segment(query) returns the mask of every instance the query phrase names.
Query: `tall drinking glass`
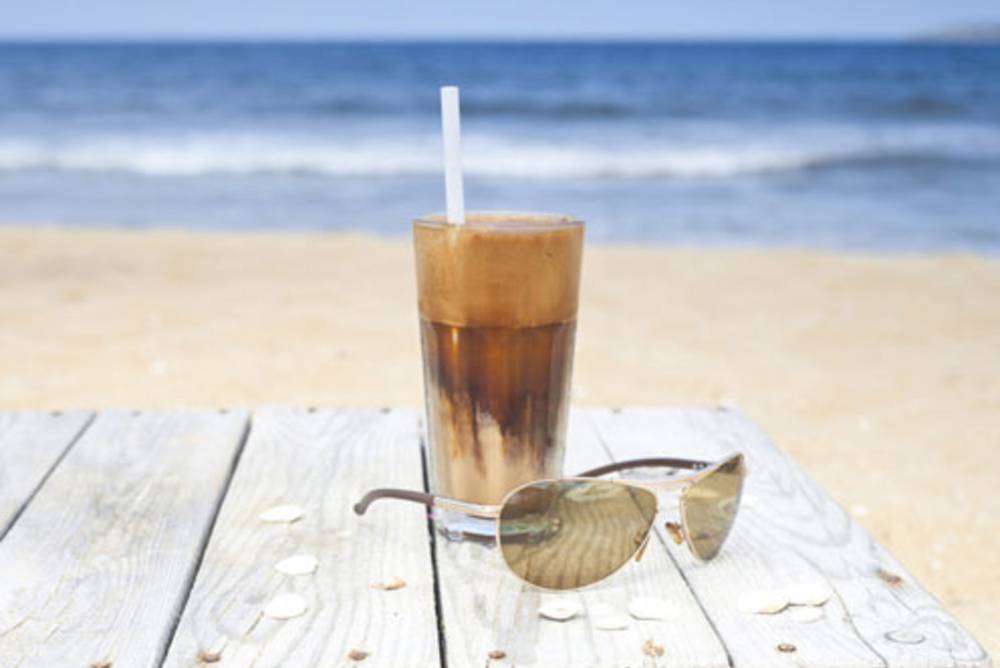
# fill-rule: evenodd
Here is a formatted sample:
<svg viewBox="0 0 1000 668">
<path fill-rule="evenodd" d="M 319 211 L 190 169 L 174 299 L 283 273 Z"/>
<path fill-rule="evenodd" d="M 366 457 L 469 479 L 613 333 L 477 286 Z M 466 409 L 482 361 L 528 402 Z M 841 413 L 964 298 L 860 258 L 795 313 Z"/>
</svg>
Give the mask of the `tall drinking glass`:
<svg viewBox="0 0 1000 668">
<path fill-rule="evenodd" d="M 414 221 L 414 232 L 432 492 L 479 504 L 498 504 L 510 489 L 529 481 L 561 475 L 573 355 L 583 237 L 583 223 L 567 216 L 547 214 L 469 212 L 463 225 L 448 224 L 443 216 L 433 215 Z M 493 524 L 439 511 L 436 519 L 441 530 L 450 537 L 493 534 Z"/>
</svg>

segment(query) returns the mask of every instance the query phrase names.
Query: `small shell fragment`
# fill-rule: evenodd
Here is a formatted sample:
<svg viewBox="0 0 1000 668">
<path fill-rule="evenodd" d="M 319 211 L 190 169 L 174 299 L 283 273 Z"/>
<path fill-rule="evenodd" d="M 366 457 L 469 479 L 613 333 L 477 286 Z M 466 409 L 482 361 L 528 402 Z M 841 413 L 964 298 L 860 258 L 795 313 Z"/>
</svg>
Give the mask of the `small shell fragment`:
<svg viewBox="0 0 1000 668">
<path fill-rule="evenodd" d="M 506 652 L 502 650 L 496 649 L 489 652 L 488 657 L 494 660 L 500 660 L 506 658 Z"/>
<path fill-rule="evenodd" d="M 306 575 L 314 573 L 318 566 L 318 560 L 315 556 L 306 554 L 299 554 L 284 559 L 275 564 L 274 568 L 279 572 L 286 575 Z"/>
<path fill-rule="evenodd" d="M 308 609 L 308 605 L 305 599 L 301 595 L 293 593 L 284 593 L 276 596 L 267 603 L 263 611 L 265 615 L 274 619 L 284 620 L 293 618 L 304 614 Z"/>
<path fill-rule="evenodd" d="M 393 577 L 388 580 L 383 582 L 372 584 L 370 588 L 388 591 L 394 591 L 405 587 L 407 582 L 398 577 Z"/>
<path fill-rule="evenodd" d="M 907 629 L 898 629 L 885 634 L 886 639 L 895 643 L 911 645 L 919 644 L 925 641 L 926 637 L 919 632 Z"/>
<path fill-rule="evenodd" d="M 642 620 L 659 620 L 668 621 L 678 618 L 678 613 L 677 608 L 665 600 L 651 597 L 637 597 L 630 602 L 628 606 L 628 611 L 634 618 Z"/>
<path fill-rule="evenodd" d="M 664 654 L 664 647 L 655 643 L 652 639 L 647 639 L 642 646 L 642 650 L 645 655 L 651 657 L 662 657 Z"/>
<path fill-rule="evenodd" d="M 790 619 L 796 622 L 803 623 L 811 623 L 822 619 L 825 615 L 823 608 L 819 607 L 807 606 L 809 607 L 796 607 L 791 609 L 787 614 Z"/>
<path fill-rule="evenodd" d="M 832 592 L 830 588 L 825 582 L 819 581 L 814 581 L 794 585 L 786 588 L 786 595 L 790 605 L 822 606 L 831 598 Z"/>
<path fill-rule="evenodd" d="M 616 612 L 612 612 L 592 617 L 591 625 L 596 629 L 601 630 L 622 630 L 628 628 L 630 624 L 630 620 L 626 615 Z"/>
<path fill-rule="evenodd" d="M 566 621 L 576 616 L 582 612 L 582 607 L 578 601 L 570 598 L 555 598 L 547 601 L 540 606 L 538 610 L 539 615 L 544 618 L 557 621 Z"/>
<path fill-rule="evenodd" d="M 675 544 L 682 545 L 684 541 L 683 529 L 681 525 L 673 522 L 666 522 L 665 527 Z"/>
<path fill-rule="evenodd" d="M 879 578 L 891 586 L 897 586 L 903 583 L 903 578 L 896 574 L 888 571 L 880 567 L 876 572 Z"/>
<path fill-rule="evenodd" d="M 797 651 L 797 647 L 793 644 L 789 643 L 780 643 L 777 647 L 777 651 L 784 653 L 792 653 Z"/>
<path fill-rule="evenodd" d="M 299 506 L 292 504 L 281 504 L 268 509 L 259 514 L 258 518 L 263 522 L 272 523 L 292 523 L 301 519 L 305 514 L 303 509 Z"/>
<path fill-rule="evenodd" d="M 778 589 L 758 589 L 744 592 L 738 602 L 738 608 L 743 612 L 753 614 L 778 614 L 790 604 L 785 591 Z"/>
<path fill-rule="evenodd" d="M 216 651 L 201 650 L 197 657 L 199 662 L 208 664 L 220 662 L 221 658 L 221 653 Z"/>
<path fill-rule="evenodd" d="M 359 662 L 364 660 L 371 654 L 365 650 L 357 649 L 353 649 L 348 653 L 348 658 L 353 661 Z"/>
</svg>

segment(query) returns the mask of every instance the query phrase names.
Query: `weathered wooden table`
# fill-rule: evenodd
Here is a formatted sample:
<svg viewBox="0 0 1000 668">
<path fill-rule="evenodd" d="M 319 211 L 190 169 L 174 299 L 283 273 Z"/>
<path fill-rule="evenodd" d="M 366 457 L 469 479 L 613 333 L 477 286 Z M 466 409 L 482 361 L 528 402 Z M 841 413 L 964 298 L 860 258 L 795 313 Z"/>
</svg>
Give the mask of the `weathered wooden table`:
<svg viewBox="0 0 1000 668">
<path fill-rule="evenodd" d="M 575 594 L 586 610 L 603 601 L 624 610 L 633 597 L 651 594 L 673 602 L 681 614 L 673 622 L 633 620 L 623 631 L 596 630 L 586 613 L 565 623 L 538 618 L 538 606 L 551 595 L 522 586 L 500 568 L 495 549 L 436 539 L 422 507 L 401 503 L 377 504 L 361 519 L 350 508 L 368 487 L 424 487 L 417 412 L 411 410 L 263 410 L 254 413 L 205 411 L 0 414 L 0 667 L 280 666 L 293 668 L 355 665 L 364 652 L 363 666 L 667 666 L 708 668 L 806 665 L 817 668 L 989 666 L 985 652 L 902 567 L 751 423 L 731 410 L 577 410 L 572 420 L 566 470 L 580 470 L 616 459 L 663 454 L 711 460 L 736 449 L 746 453 L 750 473 L 744 506 L 726 550 L 711 564 L 700 564 L 662 533 L 641 562 L 632 564 L 600 586 Z M 778 587 L 819 578 L 836 591 L 821 620 L 804 624 L 788 614 L 754 615 L 736 609 L 736 596 L 748 588 Z M 261 615 L 262 607 L 280 592 L 299 592 L 310 604 L 307 614 L 281 622 Z M 288 555 L 305 552 L 319 556 L 319 569 L 312 575 L 282 575 L 273 566 Z M 300 505 L 307 514 L 295 523 L 267 524 L 257 515 L 282 502 Z M 397 577 L 406 587 L 388 590 L 371 587 Z"/>
</svg>

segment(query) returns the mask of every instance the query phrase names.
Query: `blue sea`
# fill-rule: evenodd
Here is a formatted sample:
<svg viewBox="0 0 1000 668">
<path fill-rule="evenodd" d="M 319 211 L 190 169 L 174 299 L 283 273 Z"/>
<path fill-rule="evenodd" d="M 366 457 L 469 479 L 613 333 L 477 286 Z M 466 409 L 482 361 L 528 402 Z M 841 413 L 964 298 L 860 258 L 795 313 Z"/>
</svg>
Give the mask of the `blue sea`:
<svg viewBox="0 0 1000 668">
<path fill-rule="evenodd" d="M 0 43 L 0 222 L 251 230 L 353 230 L 406 235 L 413 216 L 443 209 L 438 86 L 457 83 L 462 91 L 467 206 L 471 209 L 545 210 L 575 214 L 588 222 L 588 239 L 698 245 L 796 246 L 893 252 L 957 249 L 1000 252 L 1000 46 L 890 43 L 180 43 L 74 44 Z"/>
</svg>

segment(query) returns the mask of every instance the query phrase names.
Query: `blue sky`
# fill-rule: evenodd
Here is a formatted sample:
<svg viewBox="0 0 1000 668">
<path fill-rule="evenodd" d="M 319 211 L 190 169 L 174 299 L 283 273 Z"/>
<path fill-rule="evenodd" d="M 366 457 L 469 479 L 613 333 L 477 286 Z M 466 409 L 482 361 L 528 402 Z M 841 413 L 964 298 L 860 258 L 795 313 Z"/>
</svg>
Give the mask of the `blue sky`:
<svg viewBox="0 0 1000 668">
<path fill-rule="evenodd" d="M 362 38 L 507 37 L 540 38 L 634 37 L 667 38 L 728 37 L 883 37 L 906 36 L 934 29 L 984 21 L 1000 22 L 1000 0 L 506 0 L 502 2 L 479 0 L 159 0 L 0 0 L 0 37 L 111 37 L 115 38 L 172 37 L 301 37 Z"/>
</svg>

